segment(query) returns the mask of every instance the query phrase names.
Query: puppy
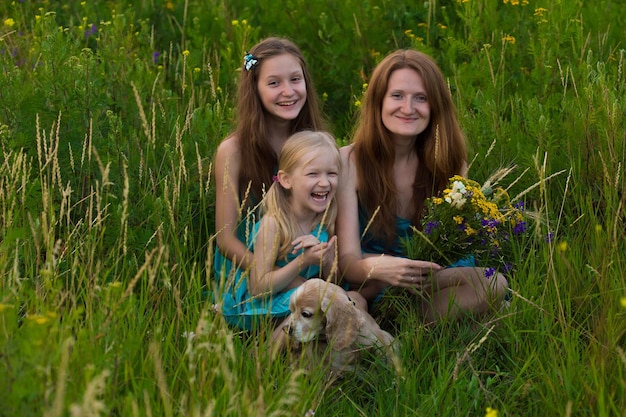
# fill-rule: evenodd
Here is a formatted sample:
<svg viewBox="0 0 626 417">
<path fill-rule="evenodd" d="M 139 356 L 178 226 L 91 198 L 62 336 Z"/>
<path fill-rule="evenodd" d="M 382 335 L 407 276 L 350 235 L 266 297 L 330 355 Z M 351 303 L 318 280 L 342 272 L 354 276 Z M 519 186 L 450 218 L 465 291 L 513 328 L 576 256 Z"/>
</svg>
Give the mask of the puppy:
<svg viewBox="0 0 626 417">
<path fill-rule="evenodd" d="M 309 353 L 313 352 L 309 346 L 313 343 L 317 344 L 318 350 L 326 347 L 330 349 L 328 353 L 330 369 L 337 375 L 349 370 L 353 370 L 360 352 L 369 349 L 377 349 L 384 351 L 388 364 L 396 362 L 394 338 L 387 332 L 381 329 L 372 316 L 357 307 L 342 288 L 335 284 L 314 278 L 308 280 L 293 293 L 290 299 L 290 308 L 291 314 L 285 325 L 284 329 L 291 339 L 302 344 L 303 350 Z"/>
</svg>

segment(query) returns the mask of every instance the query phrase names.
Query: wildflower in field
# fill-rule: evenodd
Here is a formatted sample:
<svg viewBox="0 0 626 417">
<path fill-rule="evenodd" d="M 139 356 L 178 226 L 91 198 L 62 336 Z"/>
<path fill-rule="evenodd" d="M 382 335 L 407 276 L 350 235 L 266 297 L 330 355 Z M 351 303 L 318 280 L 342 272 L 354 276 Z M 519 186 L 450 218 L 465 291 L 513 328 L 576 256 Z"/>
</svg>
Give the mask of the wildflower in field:
<svg viewBox="0 0 626 417">
<path fill-rule="evenodd" d="M 85 38 L 87 38 L 93 35 L 97 34 L 98 30 L 97 26 L 95 24 L 91 24 L 85 31 Z"/>
<path fill-rule="evenodd" d="M 12 308 L 14 306 L 10 304 L 6 304 L 0 303 L 0 313 L 4 312 L 4 311 Z"/>
<path fill-rule="evenodd" d="M 567 251 L 569 247 L 567 242 L 565 241 L 563 241 L 559 243 L 557 247 L 558 252 L 562 252 L 560 253 Z"/>
<path fill-rule="evenodd" d="M 8 28 L 12 28 L 15 24 L 15 23 L 14 19 L 10 18 L 8 18 L 4 20 L 4 26 Z"/>
<path fill-rule="evenodd" d="M 596 225 L 595 226 L 595 232 L 599 234 L 600 233 L 601 233 L 603 229 L 602 226 L 603 225 L 598 224 Z"/>
<path fill-rule="evenodd" d="M 487 407 L 485 417 L 496 417 L 498 416 L 498 412 L 497 409 L 494 409 L 490 407 Z"/>
<path fill-rule="evenodd" d="M 502 41 L 511 44 L 515 44 L 516 40 L 515 37 L 514 37 L 510 35 L 507 35 L 502 38 Z"/>
<path fill-rule="evenodd" d="M 197 73 L 196 74 L 201 72 L 201 69 L 199 67 L 195 67 L 193 71 L 195 72 L 193 73 Z"/>
<path fill-rule="evenodd" d="M 168 1 L 165 6 L 168 10 L 173 11 L 174 9 L 174 4 L 170 1 Z"/>
<path fill-rule="evenodd" d="M 190 54 L 189 50 L 184 50 L 182 53 L 184 57 L 186 57 Z"/>
<path fill-rule="evenodd" d="M 354 103 L 354 106 L 358 108 L 361 106 L 361 102 L 360 100 L 356 100 Z"/>
<path fill-rule="evenodd" d="M 32 314 L 28 316 L 28 320 L 41 326 L 50 322 L 50 320 L 56 318 L 56 314 L 52 312 L 49 312 L 45 314 Z"/>
<path fill-rule="evenodd" d="M 232 26 L 237 26 L 239 25 L 239 21 L 237 20 L 232 20 L 231 23 Z"/>
<path fill-rule="evenodd" d="M 152 60 L 154 64 L 157 64 L 160 56 L 160 53 L 158 51 L 154 51 L 152 55 Z"/>
<path fill-rule="evenodd" d="M 544 239 L 546 243 L 551 243 L 553 241 L 554 237 L 554 232 L 549 232 L 545 237 Z"/>
<path fill-rule="evenodd" d="M 620 302 L 621 306 L 624 308 L 626 308 L 626 297 L 621 297 Z"/>
<path fill-rule="evenodd" d="M 443 30 L 447 29 L 447 26 L 440 23 L 439 22 L 437 26 L 441 29 Z"/>
</svg>

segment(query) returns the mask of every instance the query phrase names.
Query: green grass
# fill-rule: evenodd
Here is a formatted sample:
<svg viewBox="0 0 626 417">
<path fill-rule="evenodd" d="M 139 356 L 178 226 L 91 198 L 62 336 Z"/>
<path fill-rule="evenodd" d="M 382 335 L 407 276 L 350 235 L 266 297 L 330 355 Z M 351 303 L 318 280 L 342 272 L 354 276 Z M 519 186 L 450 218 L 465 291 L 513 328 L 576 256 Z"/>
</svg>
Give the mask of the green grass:
<svg viewBox="0 0 626 417">
<path fill-rule="evenodd" d="M 0 415 L 241 416 L 302 416 L 310 409 L 323 416 L 485 415 L 487 406 L 498 410 L 499 415 L 558 416 L 565 415 L 614 416 L 626 409 L 626 241 L 625 237 L 626 75 L 622 29 L 626 24 L 626 6 L 620 1 L 488 1 L 396 2 L 261 0 L 253 8 L 248 1 L 210 2 L 202 1 L 60 2 L 15 0 L 0 5 Z M 261 38 L 272 35 L 288 36 L 303 48 L 333 132 L 341 143 L 347 143 L 366 78 L 380 57 L 399 47 L 414 47 L 432 54 L 447 77 L 470 145 L 471 177 L 481 182 L 500 166 L 518 165 L 510 195 L 521 195 L 535 217 L 530 238 L 515 248 L 517 271 L 510 277 L 512 305 L 484 323 L 470 319 L 426 327 L 408 300 L 389 296 L 387 307 L 395 316 L 382 322 L 401 339 L 401 368 L 396 371 L 370 356 L 360 372 L 330 385 L 319 366 L 305 372 L 303 364 L 269 360 L 267 334 L 247 335 L 228 327 L 210 308 L 209 292 L 220 292 L 210 268 L 214 246 L 212 156 L 219 142 L 232 128 L 237 77 L 243 53 Z"/>
</svg>

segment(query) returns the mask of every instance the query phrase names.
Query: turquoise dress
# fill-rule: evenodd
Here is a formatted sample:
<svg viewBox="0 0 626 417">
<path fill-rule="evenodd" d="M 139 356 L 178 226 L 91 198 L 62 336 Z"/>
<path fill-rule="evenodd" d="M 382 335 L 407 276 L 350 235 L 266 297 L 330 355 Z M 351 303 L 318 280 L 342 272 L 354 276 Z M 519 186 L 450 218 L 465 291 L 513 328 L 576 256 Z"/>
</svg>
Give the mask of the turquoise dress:
<svg viewBox="0 0 626 417">
<path fill-rule="evenodd" d="M 400 257 L 406 257 L 402 244 L 402 239 L 407 238 L 412 234 L 411 222 L 407 219 L 396 217 L 396 237 L 392 244 L 388 246 L 382 239 L 378 239 L 371 235 L 369 232 L 363 236 L 363 232 L 370 218 L 360 206 L 359 209 L 359 220 L 360 232 L 363 237 L 361 241 L 361 248 L 363 253 L 384 254 Z M 476 267 L 475 257 L 471 255 L 458 260 L 446 267 Z"/>
<path fill-rule="evenodd" d="M 224 276 L 226 280 L 221 301 L 222 315 L 229 324 L 245 330 L 254 330 L 265 318 L 282 318 L 290 314 L 289 305 L 290 298 L 295 289 L 288 290 L 265 296 L 254 296 L 249 292 L 247 282 L 249 271 L 243 271 L 237 268 L 233 268 L 232 263 L 223 256 L 220 262 L 216 259 L 214 263 L 218 276 Z M 311 265 L 300 272 L 300 276 L 306 279 L 314 277 L 320 277 L 320 270 L 319 265 Z M 254 245 L 260 222 L 256 222 L 245 240 L 249 249 L 254 252 Z M 322 225 L 318 225 L 312 233 L 321 242 L 327 242 L 329 237 L 327 231 Z M 286 259 L 279 260 L 275 265 L 282 267 L 300 255 L 302 251 L 295 254 L 289 253 Z M 226 273 L 226 264 L 228 264 L 228 273 Z"/>
</svg>

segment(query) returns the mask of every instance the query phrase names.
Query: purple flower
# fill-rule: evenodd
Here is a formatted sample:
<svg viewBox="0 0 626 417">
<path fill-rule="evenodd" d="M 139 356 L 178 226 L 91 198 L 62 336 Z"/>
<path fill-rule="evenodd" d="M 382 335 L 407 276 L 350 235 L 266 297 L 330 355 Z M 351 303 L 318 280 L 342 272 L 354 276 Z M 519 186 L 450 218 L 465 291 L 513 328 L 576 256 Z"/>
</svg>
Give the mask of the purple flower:
<svg viewBox="0 0 626 417">
<path fill-rule="evenodd" d="M 437 228 L 439 223 L 438 221 L 430 221 L 425 225 L 424 230 L 424 232 L 427 234 L 431 234 L 433 230 Z"/>
<path fill-rule="evenodd" d="M 486 268 L 484 272 L 485 277 L 488 279 L 492 278 L 495 274 L 496 272 L 496 268 Z"/>
<path fill-rule="evenodd" d="M 499 222 L 497 220 L 493 219 L 482 219 L 481 222 L 482 226 L 488 228 L 496 228 L 499 224 Z"/>
<path fill-rule="evenodd" d="M 160 53 L 158 51 L 154 51 L 152 55 L 152 59 L 154 64 L 157 64 L 160 56 Z"/>
<path fill-rule="evenodd" d="M 527 229 L 527 225 L 525 221 L 520 221 L 514 226 L 513 231 L 514 234 L 523 234 Z"/>
<path fill-rule="evenodd" d="M 546 243 L 551 243 L 553 241 L 554 237 L 554 232 L 550 232 L 546 235 L 545 240 Z"/>
<path fill-rule="evenodd" d="M 514 208 L 515 208 L 520 211 L 525 211 L 525 203 L 524 201 L 520 201 L 514 204 Z"/>
<path fill-rule="evenodd" d="M 98 29 L 96 25 L 95 24 L 91 24 L 89 28 L 85 31 L 85 37 L 87 38 L 92 35 L 95 35 L 98 31 Z"/>
</svg>

